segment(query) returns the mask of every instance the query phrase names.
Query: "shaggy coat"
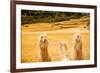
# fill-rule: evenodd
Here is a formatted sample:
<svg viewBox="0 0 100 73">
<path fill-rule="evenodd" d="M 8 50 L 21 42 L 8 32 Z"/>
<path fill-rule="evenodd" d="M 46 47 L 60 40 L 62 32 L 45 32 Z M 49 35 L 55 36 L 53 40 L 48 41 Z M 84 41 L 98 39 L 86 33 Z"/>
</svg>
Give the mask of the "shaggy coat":
<svg viewBox="0 0 100 73">
<path fill-rule="evenodd" d="M 67 44 L 66 46 L 65 42 L 60 42 L 59 45 L 60 51 L 60 55 L 62 59 L 62 61 L 67 61 L 68 59 L 66 57 L 67 53 L 66 55 L 67 50 L 66 52 L 67 48 Z"/>
<path fill-rule="evenodd" d="M 78 33 L 75 37 L 74 42 L 74 49 L 76 56 L 75 55 L 75 60 L 82 60 L 83 59 L 82 50 L 82 42 L 81 37 Z"/>
<path fill-rule="evenodd" d="M 39 43 L 41 55 L 42 61 L 45 62 L 50 61 L 49 55 L 48 52 L 48 42 L 47 37 L 43 35 L 43 36 L 40 37 L 40 42 Z"/>
</svg>

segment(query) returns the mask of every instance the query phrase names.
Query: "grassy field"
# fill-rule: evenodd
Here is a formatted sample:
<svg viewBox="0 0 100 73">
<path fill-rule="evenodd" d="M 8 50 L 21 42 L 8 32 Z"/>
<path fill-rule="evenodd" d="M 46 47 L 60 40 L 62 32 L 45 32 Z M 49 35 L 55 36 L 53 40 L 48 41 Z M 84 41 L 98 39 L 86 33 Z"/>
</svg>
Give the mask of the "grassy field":
<svg viewBox="0 0 100 73">
<path fill-rule="evenodd" d="M 39 37 L 41 33 L 46 33 L 48 37 L 49 43 L 48 49 L 49 55 L 52 61 L 61 61 L 60 52 L 58 45 L 59 40 L 60 41 L 64 41 L 68 44 L 67 46 L 68 48 L 66 52 L 67 54 L 66 58 L 67 57 L 70 61 L 71 55 L 71 50 L 73 46 L 73 35 L 76 33 L 80 33 L 82 37 L 83 52 L 84 58 L 85 59 L 87 60 L 90 59 L 90 33 L 88 29 L 88 27 L 83 28 L 85 27 L 83 26 L 86 26 L 88 23 L 88 17 L 86 21 L 84 18 L 80 18 L 82 19 L 75 19 L 68 21 L 59 22 L 55 23 L 40 23 L 30 24 L 26 24 L 22 26 L 22 49 L 21 54 L 22 52 L 21 61 L 22 63 L 31 62 L 40 62 L 41 60 L 40 50 L 39 45 Z"/>
</svg>

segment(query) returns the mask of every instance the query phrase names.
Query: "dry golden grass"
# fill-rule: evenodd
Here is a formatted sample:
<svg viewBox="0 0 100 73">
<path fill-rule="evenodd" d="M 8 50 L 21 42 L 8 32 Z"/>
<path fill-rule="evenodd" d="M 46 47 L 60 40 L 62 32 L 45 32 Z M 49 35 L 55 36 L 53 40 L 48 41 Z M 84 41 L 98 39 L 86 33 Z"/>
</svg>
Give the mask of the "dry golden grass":
<svg viewBox="0 0 100 73">
<path fill-rule="evenodd" d="M 81 26 L 84 26 L 80 24 L 79 26 L 79 22 L 76 26 L 74 24 L 77 22 L 74 23 L 75 20 L 71 20 L 72 23 L 70 23 L 74 25 L 69 25 L 68 26 L 68 22 L 67 24 L 64 22 L 66 22 L 68 21 L 64 21 L 63 23 L 65 23 L 65 24 L 62 25 L 62 24 L 55 26 L 52 25 L 55 23 L 40 23 L 32 24 L 28 25 L 30 24 L 24 24 L 26 25 L 22 26 L 22 49 L 21 54 L 22 52 L 21 61 L 22 63 L 31 62 L 40 62 L 41 60 L 40 50 L 39 45 L 39 38 L 40 34 L 44 32 L 45 34 L 46 32 L 49 42 L 48 50 L 51 60 L 54 61 L 59 61 L 61 60 L 59 46 L 58 48 L 58 43 L 59 41 L 63 41 L 67 42 L 68 45 L 67 46 L 68 48 L 66 52 L 67 53 L 67 57 L 69 60 L 71 56 L 70 53 L 73 46 L 73 36 L 74 34 L 79 32 L 81 34 L 82 38 L 83 51 L 84 59 L 88 60 L 89 58 L 90 60 L 90 34 L 89 30 L 85 29 L 82 29 Z M 62 26 L 66 28 L 61 28 Z M 72 27 L 74 28 L 69 28 Z M 81 21 L 80 23 L 82 23 Z"/>
</svg>

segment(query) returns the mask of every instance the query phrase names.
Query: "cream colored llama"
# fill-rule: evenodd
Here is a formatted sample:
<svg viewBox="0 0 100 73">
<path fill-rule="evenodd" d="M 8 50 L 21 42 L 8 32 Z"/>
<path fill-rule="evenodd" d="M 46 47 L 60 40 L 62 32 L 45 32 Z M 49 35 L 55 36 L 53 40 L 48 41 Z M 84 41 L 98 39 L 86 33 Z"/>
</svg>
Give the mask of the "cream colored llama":
<svg viewBox="0 0 100 73">
<path fill-rule="evenodd" d="M 62 61 L 68 61 L 68 58 L 66 57 L 67 53 L 67 45 L 64 41 L 59 43 L 60 55 L 62 59 Z"/>
</svg>

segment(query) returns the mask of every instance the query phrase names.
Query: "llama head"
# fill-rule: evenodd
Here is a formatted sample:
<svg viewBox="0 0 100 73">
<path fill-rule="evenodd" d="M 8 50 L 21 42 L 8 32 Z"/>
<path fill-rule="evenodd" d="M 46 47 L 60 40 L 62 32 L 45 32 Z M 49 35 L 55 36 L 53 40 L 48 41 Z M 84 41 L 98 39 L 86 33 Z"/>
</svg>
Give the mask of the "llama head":
<svg viewBox="0 0 100 73">
<path fill-rule="evenodd" d="M 73 40 L 75 42 L 81 41 L 81 37 L 80 33 L 76 33 L 75 35 L 74 33 Z"/>
<path fill-rule="evenodd" d="M 65 41 L 61 41 L 60 43 L 59 41 L 59 46 L 60 48 L 65 47 L 63 48 L 67 47 L 67 43 Z"/>
<path fill-rule="evenodd" d="M 47 40 L 47 35 L 44 33 L 42 33 L 39 38 L 39 40 L 43 41 Z"/>
</svg>

